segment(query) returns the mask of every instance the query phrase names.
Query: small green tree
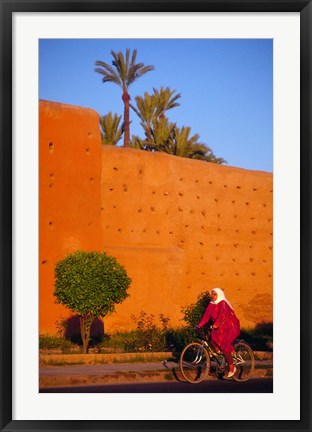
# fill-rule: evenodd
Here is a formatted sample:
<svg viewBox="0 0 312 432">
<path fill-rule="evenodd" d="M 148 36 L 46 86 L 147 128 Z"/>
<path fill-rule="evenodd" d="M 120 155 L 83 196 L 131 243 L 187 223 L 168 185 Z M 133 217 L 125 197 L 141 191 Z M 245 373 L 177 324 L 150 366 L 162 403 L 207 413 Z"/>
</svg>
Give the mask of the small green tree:
<svg viewBox="0 0 312 432">
<path fill-rule="evenodd" d="M 92 323 L 96 318 L 103 317 L 115 310 L 115 305 L 123 302 L 128 296 L 127 290 L 131 282 L 124 267 L 118 263 L 116 259 L 108 255 L 104 252 L 94 252 L 78 251 L 67 256 L 63 259 L 57 262 L 55 268 L 55 288 L 54 293 L 57 303 L 62 304 L 79 315 L 80 323 L 80 329 L 83 346 L 83 354 L 87 353 L 90 336 L 90 331 Z"/>
<path fill-rule="evenodd" d="M 196 302 L 181 309 L 183 316 L 182 320 L 184 321 L 192 328 L 199 323 L 210 301 L 210 297 L 209 292 L 202 292 L 198 297 Z"/>
</svg>

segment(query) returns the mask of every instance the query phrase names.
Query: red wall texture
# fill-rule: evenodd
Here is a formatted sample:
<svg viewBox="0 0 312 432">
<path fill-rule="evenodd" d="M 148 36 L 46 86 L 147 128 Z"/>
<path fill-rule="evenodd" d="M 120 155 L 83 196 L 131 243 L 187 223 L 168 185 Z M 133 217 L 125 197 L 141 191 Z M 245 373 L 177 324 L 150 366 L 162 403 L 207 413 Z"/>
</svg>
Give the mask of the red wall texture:
<svg viewBox="0 0 312 432">
<path fill-rule="evenodd" d="M 46 102 L 40 102 L 40 333 L 56 333 L 55 321 L 61 316 L 71 316 L 70 311 L 53 303 L 53 278 L 54 264 L 67 253 L 78 249 L 103 250 L 114 256 L 125 266 L 132 282 L 129 292 L 130 296 L 123 304 L 116 306 L 116 312 L 105 319 L 105 331 L 123 330 L 135 327 L 130 317 L 143 311 L 157 316 L 161 313 L 169 317 L 172 325 L 182 326 L 181 308 L 196 301 L 198 294 L 214 287 L 223 287 L 244 327 L 251 327 L 263 321 L 273 321 L 272 288 L 272 245 L 273 241 L 272 224 L 273 195 L 272 174 L 224 166 L 157 153 L 101 145 L 98 116 L 93 110 Z"/>
</svg>

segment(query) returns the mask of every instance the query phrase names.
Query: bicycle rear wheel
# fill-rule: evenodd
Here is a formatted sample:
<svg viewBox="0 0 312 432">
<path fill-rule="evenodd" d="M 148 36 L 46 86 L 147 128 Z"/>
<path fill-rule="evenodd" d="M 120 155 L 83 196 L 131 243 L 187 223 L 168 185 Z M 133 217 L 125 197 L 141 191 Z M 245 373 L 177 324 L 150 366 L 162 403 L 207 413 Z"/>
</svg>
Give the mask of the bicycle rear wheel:
<svg viewBox="0 0 312 432">
<path fill-rule="evenodd" d="M 253 352 L 249 345 L 243 342 L 239 342 L 234 346 L 235 352 L 233 358 L 233 362 L 237 369 L 233 377 L 234 380 L 239 381 L 246 381 L 252 377 L 254 372 L 255 364 L 255 360 Z"/>
<path fill-rule="evenodd" d="M 181 373 L 186 380 L 190 383 L 195 384 L 199 383 L 203 381 L 207 375 L 210 368 L 210 358 L 208 353 L 206 349 L 203 345 L 199 343 L 194 342 L 187 345 L 183 350 L 181 354 L 179 364 Z"/>
</svg>

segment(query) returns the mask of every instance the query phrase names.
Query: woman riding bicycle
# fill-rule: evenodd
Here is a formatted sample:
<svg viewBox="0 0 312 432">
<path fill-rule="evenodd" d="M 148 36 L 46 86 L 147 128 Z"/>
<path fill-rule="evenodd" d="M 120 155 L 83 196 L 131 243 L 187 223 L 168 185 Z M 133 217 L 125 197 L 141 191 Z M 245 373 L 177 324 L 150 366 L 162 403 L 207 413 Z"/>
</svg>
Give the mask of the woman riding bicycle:
<svg viewBox="0 0 312 432">
<path fill-rule="evenodd" d="M 213 288 L 210 293 L 211 300 L 207 307 L 201 320 L 195 328 L 197 330 L 208 324 L 212 324 L 211 341 L 217 351 L 221 350 L 229 366 L 229 370 L 228 377 L 232 377 L 236 373 L 236 368 L 233 364 L 232 354 L 234 354 L 233 342 L 238 336 L 240 332 L 240 323 L 234 312 L 233 308 L 225 296 L 224 292 L 219 288 Z"/>
</svg>

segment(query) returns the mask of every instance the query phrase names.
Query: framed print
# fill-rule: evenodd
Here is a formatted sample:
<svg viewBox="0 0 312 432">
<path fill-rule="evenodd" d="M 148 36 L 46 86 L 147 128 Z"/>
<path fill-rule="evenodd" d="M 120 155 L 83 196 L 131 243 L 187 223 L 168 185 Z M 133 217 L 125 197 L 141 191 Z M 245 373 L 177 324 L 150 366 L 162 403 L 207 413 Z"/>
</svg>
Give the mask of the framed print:
<svg viewBox="0 0 312 432">
<path fill-rule="evenodd" d="M 41 1 L 36 2 L 0 0 L 1 6 L 1 354 L 1 430 L 211 430 L 311 430 L 310 284 L 311 50 L 311 1 L 208 1 L 179 2 Z M 197 331 L 207 323 L 210 317 L 211 344 Z M 196 343 L 189 352 L 184 347 L 196 337 Z"/>
</svg>

